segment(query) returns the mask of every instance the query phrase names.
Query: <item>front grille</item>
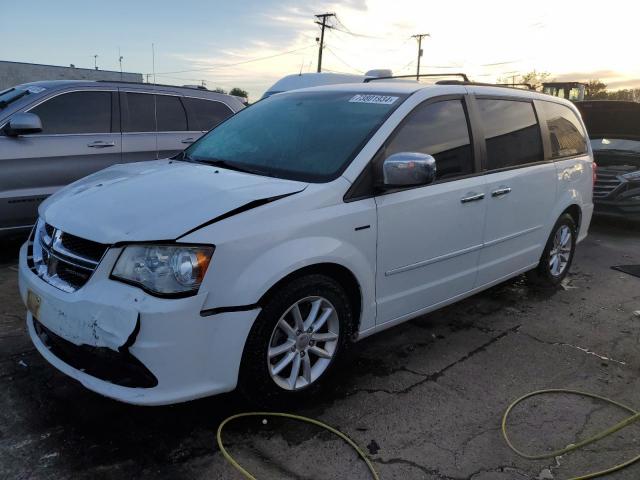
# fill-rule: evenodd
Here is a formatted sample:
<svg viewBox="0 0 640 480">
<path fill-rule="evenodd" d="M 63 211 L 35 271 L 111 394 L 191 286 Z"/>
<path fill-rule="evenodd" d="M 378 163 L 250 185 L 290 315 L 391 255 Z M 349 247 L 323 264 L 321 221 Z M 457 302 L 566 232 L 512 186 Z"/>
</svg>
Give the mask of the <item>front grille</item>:
<svg viewBox="0 0 640 480">
<path fill-rule="evenodd" d="M 125 348 L 117 352 L 105 347 L 94 347 L 86 345 L 78 346 L 57 335 L 43 325 L 34 317 L 33 322 L 34 328 L 39 338 L 51 352 L 54 355 L 68 365 L 89 375 L 114 384 L 126 387 L 151 388 L 157 386 L 158 380 L 146 367 Z"/>
<path fill-rule="evenodd" d="M 53 286 L 67 292 L 73 292 L 85 285 L 98 265 L 108 246 L 69 234 L 39 220 L 34 229 L 29 240 L 28 265 L 34 273 Z"/>
<path fill-rule="evenodd" d="M 593 197 L 596 198 L 602 198 L 606 197 L 614 191 L 622 182 L 618 177 L 620 173 L 619 171 L 598 167 L 597 172 L 596 182 L 594 186 Z"/>
</svg>

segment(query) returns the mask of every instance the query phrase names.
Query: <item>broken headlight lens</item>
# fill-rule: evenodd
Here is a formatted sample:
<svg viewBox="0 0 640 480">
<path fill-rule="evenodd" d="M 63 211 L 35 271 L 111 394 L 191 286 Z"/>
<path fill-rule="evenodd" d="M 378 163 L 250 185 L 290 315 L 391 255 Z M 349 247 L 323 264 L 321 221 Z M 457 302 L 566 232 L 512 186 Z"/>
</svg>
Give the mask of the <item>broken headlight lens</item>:
<svg viewBox="0 0 640 480">
<path fill-rule="evenodd" d="M 149 245 L 130 245 L 125 248 L 118 259 L 112 273 L 113 278 L 132 284 L 138 285 L 152 293 L 163 295 L 169 295 L 193 293 L 198 290 L 207 270 L 214 250 L 213 246 Z"/>
</svg>

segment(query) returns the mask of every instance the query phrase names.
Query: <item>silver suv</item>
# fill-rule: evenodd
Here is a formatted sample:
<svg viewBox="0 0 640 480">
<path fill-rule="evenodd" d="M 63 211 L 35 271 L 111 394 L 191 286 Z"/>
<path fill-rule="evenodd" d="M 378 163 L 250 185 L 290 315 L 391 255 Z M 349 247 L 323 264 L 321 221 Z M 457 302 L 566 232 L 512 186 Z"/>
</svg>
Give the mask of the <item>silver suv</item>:
<svg viewBox="0 0 640 480">
<path fill-rule="evenodd" d="M 20 85 L 0 92 L 0 238 L 30 228 L 36 220 L 38 205 L 48 196 L 60 188 L 80 178 L 114 164 L 170 157 L 181 151 L 207 131 L 245 106 L 239 98 L 195 88 L 164 86 L 147 84 L 83 81 L 43 81 Z"/>
</svg>

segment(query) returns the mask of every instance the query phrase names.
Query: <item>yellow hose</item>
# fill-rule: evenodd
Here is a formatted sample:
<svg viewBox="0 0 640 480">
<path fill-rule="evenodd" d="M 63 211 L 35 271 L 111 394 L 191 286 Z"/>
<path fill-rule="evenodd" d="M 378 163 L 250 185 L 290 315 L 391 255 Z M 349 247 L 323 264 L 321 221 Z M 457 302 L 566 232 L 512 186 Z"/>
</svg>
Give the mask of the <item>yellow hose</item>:
<svg viewBox="0 0 640 480">
<path fill-rule="evenodd" d="M 538 460 L 554 458 L 576 450 L 607 437 L 640 420 L 640 412 L 626 405 L 602 396 L 574 390 L 564 389 L 548 389 L 531 392 L 517 399 L 509 405 L 502 419 L 502 432 L 505 442 L 511 450 L 521 457 L 530 460 Z M 599 400 L 617 407 L 630 413 L 630 416 L 614 425 L 586 439 L 550 453 L 538 454 L 528 454 L 517 449 L 510 440 L 507 431 L 508 417 L 515 407 L 529 398 L 546 394 L 567 394 L 581 396 Z M 245 478 L 251 480 L 258 480 L 254 476 L 239 464 L 225 449 L 222 440 L 222 432 L 226 424 L 236 419 L 246 417 L 278 417 L 291 419 L 311 424 L 322 428 L 334 434 L 351 446 L 364 461 L 374 480 L 380 480 L 377 472 L 365 453 L 357 444 L 346 435 L 334 428 L 320 421 L 306 417 L 292 414 L 275 412 L 248 412 L 234 415 L 227 418 L 219 425 L 216 438 L 218 446 L 225 459 Z M 632 459 L 604 470 L 575 477 L 568 480 L 586 480 L 604 476 L 618 471 L 640 461 L 640 454 Z"/>
<path fill-rule="evenodd" d="M 540 390 L 529 393 L 521 397 L 510 404 L 505 413 L 502 420 L 502 433 L 505 440 L 510 449 L 523 458 L 531 460 L 537 460 L 554 458 L 576 450 L 611 435 L 628 426 L 640 419 L 640 412 L 628 406 L 605 397 L 589 393 L 574 390 L 562 389 L 550 389 L 546 390 Z M 618 407 L 632 414 L 632 415 L 609 428 L 575 444 L 570 445 L 564 448 L 550 453 L 540 454 L 527 454 L 517 449 L 512 443 L 507 434 L 507 423 L 508 417 L 514 408 L 523 401 L 532 397 L 545 394 L 567 394 L 581 396 L 599 400 Z M 571 478 L 570 480 L 586 480 L 610 474 L 620 470 L 640 460 L 640 454 L 630 460 L 601 471 Z"/>
<path fill-rule="evenodd" d="M 329 431 L 343 440 L 351 446 L 364 461 L 374 480 L 380 480 L 378 475 L 374 467 L 363 450 L 352 440 L 348 436 L 334 428 L 320 421 L 306 417 L 292 414 L 275 412 L 248 412 L 234 415 L 227 418 L 219 425 L 216 438 L 218 446 L 225 459 L 241 474 L 247 479 L 252 480 L 257 480 L 254 476 L 239 464 L 227 451 L 223 446 L 222 437 L 222 430 L 226 424 L 236 419 L 246 417 L 278 417 L 291 419 L 315 425 Z"/>
</svg>

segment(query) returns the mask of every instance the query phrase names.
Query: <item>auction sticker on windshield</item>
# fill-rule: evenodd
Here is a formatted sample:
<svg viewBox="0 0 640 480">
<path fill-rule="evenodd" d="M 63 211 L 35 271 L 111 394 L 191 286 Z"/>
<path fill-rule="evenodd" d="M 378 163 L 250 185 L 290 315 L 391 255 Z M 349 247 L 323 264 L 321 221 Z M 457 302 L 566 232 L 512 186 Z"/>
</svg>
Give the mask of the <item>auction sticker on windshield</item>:
<svg viewBox="0 0 640 480">
<path fill-rule="evenodd" d="M 354 103 L 358 103 L 381 104 L 390 105 L 397 101 L 399 97 L 393 96 L 380 95 L 370 94 L 357 94 L 352 97 L 348 102 Z"/>
</svg>

